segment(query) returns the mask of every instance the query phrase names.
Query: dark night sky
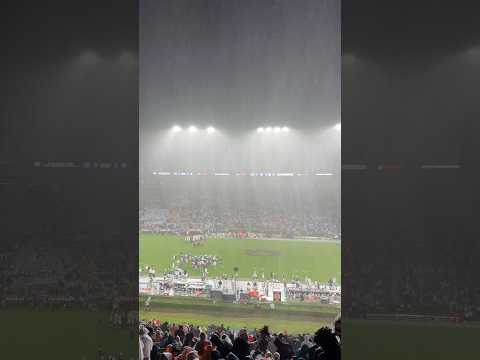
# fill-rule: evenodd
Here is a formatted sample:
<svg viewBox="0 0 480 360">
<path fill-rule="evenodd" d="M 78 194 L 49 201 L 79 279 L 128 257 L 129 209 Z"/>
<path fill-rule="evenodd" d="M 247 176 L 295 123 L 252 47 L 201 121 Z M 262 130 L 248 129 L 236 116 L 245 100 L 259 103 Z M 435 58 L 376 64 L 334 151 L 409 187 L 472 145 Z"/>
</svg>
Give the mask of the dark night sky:
<svg viewBox="0 0 480 360">
<path fill-rule="evenodd" d="M 338 62 L 339 46 L 338 20 L 332 14 L 339 13 L 338 2 L 334 1 L 142 1 L 141 41 L 155 41 L 158 46 L 142 48 L 141 75 L 149 74 L 148 79 L 142 78 L 142 126 L 167 126 L 174 122 L 211 123 L 250 128 L 261 122 L 283 120 L 307 126 L 328 121 L 339 112 Z M 477 102 L 480 28 L 477 21 L 478 5 L 475 1 L 405 1 L 396 5 L 373 1 L 345 1 L 343 8 L 343 115 L 347 122 L 343 125 L 344 154 L 357 159 L 380 155 L 391 158 L 415 157 L 419 152 L 424 158 L 475 157 L 475 134 L 478 130 L 478 111 Z M 36 153 L 54 154 L 55 146 L 79 158 L 87 138 L 103 130 L 98 121 L 106 121 L 111 128 L 126 133 L 133 130 L 117 119 L 136 103 L 135 95 L 129 105 L 124 104 L 130 91 L 136 91 L 136 75 L 111 66 L 126 52 L 135 53 L 137 44 L 136 2 L 98 1 L 69 2 L 51 1 L 44 3 L 17 0 L 4 3 L 2 27 L 7 36 L 2 39 L 5 51 L 2 55 L 2 98 L 0 133 L 0 150 L 30 158 Z M 65 76 L 65 70 L 86 52 L 93 52 L 105 61 L 74 91 Z M 103 105 L 91 106 L 97 92 L 103 94 L 102 86 L 110 92 Z M 364 141 L 377 130 L 384 131 L 378 142 Z M 113 152 L 105 144 L 104 153 L 122 152 L 126 147 L 118 145 Z M 360 120 L 350 122 L 353 116 Z"/>
<path fill-rule="evenodd" d="M 337 0 L 302 0 L 298 1 L 278 0 L 259 1 L 247 0 L 222 1 L 218 0 L 173 0 L 161 1 L 146 0 L 141 2 L 140 52 L 141 126 L 144 130 L 164 128 L 174 123 L 185 124 L 193 123 L 203 125 L 211 124 L 220 128 L 250 130 L 267 123 L 288 125 L 295 128 L 315 127 L 334 124 L 339 121 L 340 91 L 340 6 Z"/>
</svg>

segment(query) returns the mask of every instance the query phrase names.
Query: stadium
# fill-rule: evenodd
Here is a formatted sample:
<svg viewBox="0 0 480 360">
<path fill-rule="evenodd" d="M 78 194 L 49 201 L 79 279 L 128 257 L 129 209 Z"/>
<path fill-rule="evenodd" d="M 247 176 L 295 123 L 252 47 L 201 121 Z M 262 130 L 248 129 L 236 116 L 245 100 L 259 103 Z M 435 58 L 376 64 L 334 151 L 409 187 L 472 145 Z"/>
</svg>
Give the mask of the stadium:
<svg viewBox="0 0 480 360">
<path fill-rule="evenodd" d="M 175 125 L 164 131 L 164 153 L 177 154 L 173 160 L 170 156 L 145 168 L 141 177 L 139 227 L 139 254 L 140 316 L 175 322 L 179 319 L 205 326 L 214 323 L 221 310 L 223 325 L 241 327 L 260 327 L 268 323 L 275 331 L 283 331 L 287 328 L 300 332 L 317 330 L 320 324 L 331 324 L 340 310 L 341 289 L 340 256 L 341 245 L 339 183 L 338 170 L 340 127 L 336 124 L 314 135 L 325 142 L 320 143 L 309 141 L 308 135 L 284 126 L 260 127 L 241 137 L 218 131 L 212 126 L 202 129 L 196 127 Z M 308 163 L 294 153 L 305 143 L 329 147 L 328 155 L 314 168 L 316 159 Z M 256 149 L 254 166 L 247 168 L 252 159 L 240 157 L 249 149 Z M 272 157 L 272 146 L 290 154 L 284 159 Z M 217 169 L 225 160 L 230 165 L 221 171 L 204 169 Z M 230 149 L 230 158 L 225 159 L 226 148 Z M 194 157 L 195 161 L 186 161 Z"/>
<path fill-rule="evenodd" d="M 261 342 L 271 344 L 269 352 L 263 344 L 260 355 L 288 359 L 303 346 L 314 349 L 314 334 L 323 327 L 317 338 L 331 342 L 333 354 L 339 355 L 339 318 L 341 303 L 340 151 L 341 145 L 340 104 L 340 58 L 339 3 L 329 0 L 299 5 L 287 1 L 247 2 L 169 2 L 162 5 L 154 1 L 142 1 L 140 31 L 139 245 L 139 300 L 140 336 L 147 350 L 150 342 L 156 346 L 153 355 L 174 347 L 173 353 L 179 356 L 190 347 L 196 347 L 202 359 L 202 338 L 218 350 L 232 347 L 230 351 L 220 351 L 219 358 L 237 357 L 243 360 Z"/>
<path fill-rule="evenodd" d="M 479 190 L 478 95 L 480 52 L 475 4 L 406 1 L 397 3 L 324 0 L 146 0 L 113 2 L 5 3 L 4 97 L 1 126 L 0 183 L 2 241 L 0 245 L 0 318 L 6 329 L 0 332 L 1 358 L 135 360 L 340 360 L 341 356 L 354 359 L 479 359 L 480 309 L 478 218 Z"/>
</svg>

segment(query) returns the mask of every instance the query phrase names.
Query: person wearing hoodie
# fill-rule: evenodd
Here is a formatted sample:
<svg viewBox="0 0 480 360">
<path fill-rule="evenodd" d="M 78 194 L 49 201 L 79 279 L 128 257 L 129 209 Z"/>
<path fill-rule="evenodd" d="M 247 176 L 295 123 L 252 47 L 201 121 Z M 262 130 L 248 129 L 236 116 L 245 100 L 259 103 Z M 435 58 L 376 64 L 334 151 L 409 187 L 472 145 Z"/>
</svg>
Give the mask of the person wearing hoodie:
<svg viewBox="0 0 480 360">
<path fill-rule="evenodd" d="M 215 349 L 218 353 L 220 358 L 224 359 L 229 352 L 229 350 L 226 345 L 222 340 L 217 333 L 215 333 L 211 335 L 210 340 Z"/>
<path fill-rule="evenodd" d="M 234 340 L 233 345 L 231 352 L 237 356 L 240 360 L 243 360 L 250 355 L 250 347 L 248 341 L 248 335 L 246 330 L 242 329 L 239 333 L 238 337 Z"/>
<path fill-rule="evenodd" d="M 303 340 L 296 354 L 297 358 L 300 359 L 308 360 L 310 359 L 309 355 L 310 351 L 310 348 L 314 345 L 309 335 L 304 335 Z"/>
<path fill-rule="evenodd" d="M 292 346 L 289 344 L 283 341 L 283 336 L 281 333 L 274 341 L 275 346 L 277 347 L 277 351 L 280 355 L 280 360 L 289 360 L 294 356 L 294 352 Z"/>
<path fill-rule="evenodd" d="M 228 351 L 230 352 L 233 346 L 232 340 L 231 339 L 227 334 L 223 334 L 221 337 L 221 338 L 225 345 Z"/>
<path fill-rule="evenodd" d="M 175 353 L 180 353 L 182 351 L 183 345 L 182 340 L 181 342 L 180 336 L 177 335 L 172 345 L 173 345 L 173 350 L 174 348 Z"/>
<path fill-rule="evenodd" d="M 339 343 L 337 338 L 334 332 L 328 327 L 323 327 L 316 332 L 314 337 L 314 341 L 317 347 L 315 357 L 312 357 L 310 352 L 310 360 L 341 360 L 341 351 Z"/>
</svg>

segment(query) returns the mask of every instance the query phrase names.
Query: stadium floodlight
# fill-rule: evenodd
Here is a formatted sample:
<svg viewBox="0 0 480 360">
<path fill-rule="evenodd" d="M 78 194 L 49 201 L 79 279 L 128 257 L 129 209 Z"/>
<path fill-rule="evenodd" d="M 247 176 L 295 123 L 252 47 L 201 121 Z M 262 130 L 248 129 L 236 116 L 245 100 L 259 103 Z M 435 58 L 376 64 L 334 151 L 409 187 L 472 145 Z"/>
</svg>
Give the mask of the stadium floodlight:
<svg viewBox="0 0 480 360">
<path fill-rule="evenodd" d="M 264 130 L 267 132 L 271 132 L 272 131 L 272 127 L 268 127 Z"/>
<path fill-rule="evenodd" d="M 193 133 L 197 131 L 197 128 L 196 127 L 192 125 L 192 126 L 189 127 L 188 130 L 190 133 Z"/>
<path fill-rule="evenodd" d="M 277 133 L 281 131 L 281 128 L 277 126 L 278 127 L 274 127 L 274 132 Z"/>
<path fill-rule="evenodd" d="M 263 133 L 265 129 L 263 127 L 259 127 L 258 129 L 257 127 L 257 133 Z"/>
<path fill-rule="evenodd" d="M 172 131 L 176 133 L 177 132 L 181 131 L 182 129 L 180 126 L 176 125 L 172 127 Z"/>
<path fill-rule="evenodd" d="M 337 123 L 334 127 L 335 130 L 340 131 L 341 131 L 341 123 Z"/>
<path fill-rule="evenodd" d="M 211 126 L 206 129 L 206 130 L 208 134 L 213 134 L 215 132 L 215 128 Z"/>
<path fill-rule="evenodd" d="M 290 129 L 288 127 L 284 126 L 283 128 L 282 126 L 282 131 L 285 132 L 289 132 Z"/>
</svg>

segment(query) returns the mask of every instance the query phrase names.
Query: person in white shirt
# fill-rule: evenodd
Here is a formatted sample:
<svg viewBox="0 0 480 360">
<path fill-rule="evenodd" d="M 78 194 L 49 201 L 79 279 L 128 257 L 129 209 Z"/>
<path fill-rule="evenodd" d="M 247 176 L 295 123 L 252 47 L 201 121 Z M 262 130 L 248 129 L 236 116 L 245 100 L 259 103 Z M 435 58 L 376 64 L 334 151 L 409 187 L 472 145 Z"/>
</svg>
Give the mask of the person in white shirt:
<svg viewBox="0 0 480 360">
<path fill-rule="evenodd" d="M 150 337 L 148 333 L 148 329 L 144 326 L 142 325 L 139 332 L 141 343 L 142 341 L 142 346 L 143 360 L 150 360 L 151 351 L 153 347 L 153 341 L 151 337 Z"/>
<path fill-rule="evenodd" d="M 139 351 L 138 360 L 143 360 L 144 356 L 143 358 L 143 345 L 140 335 L 139 337 Z"/>
</svg>

